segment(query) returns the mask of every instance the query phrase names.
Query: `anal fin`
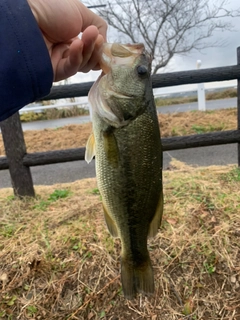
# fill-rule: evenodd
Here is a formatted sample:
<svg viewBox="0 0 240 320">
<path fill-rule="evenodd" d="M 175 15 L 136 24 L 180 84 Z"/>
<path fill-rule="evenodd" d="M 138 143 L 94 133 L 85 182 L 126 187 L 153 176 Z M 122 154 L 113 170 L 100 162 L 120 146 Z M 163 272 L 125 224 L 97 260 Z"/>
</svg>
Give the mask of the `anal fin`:
<svg viewBox="0 0 240 320">
<path fill-rule="evenodd" d="M 156 235 L 161 224 L 163 212 L 163 191 L 161 190 L 158 203 L 155 214 L 150 224 L 148 235 L 148 237 L 154 237 Z"/>
</svg>

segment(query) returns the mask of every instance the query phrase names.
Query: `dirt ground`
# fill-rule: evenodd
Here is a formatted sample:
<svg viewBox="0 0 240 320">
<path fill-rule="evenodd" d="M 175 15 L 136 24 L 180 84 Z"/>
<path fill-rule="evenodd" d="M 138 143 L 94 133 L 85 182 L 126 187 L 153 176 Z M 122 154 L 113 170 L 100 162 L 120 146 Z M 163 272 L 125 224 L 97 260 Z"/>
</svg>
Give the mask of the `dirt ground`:
<svg viewBox="0 0 240 320">
<path fill-rule="evenodd" d="M 237 128 L 237 110 L 235 109 L 202 112 L 198 111 L 192 112 L 164 114 L 160 114 L 159 117 L 160 128 L 162 137 L 164 137 L 202 133 L 215 131 L 228 130 L 232 130 Z M 73 148 L 84 147 L 91 132 L 91 123 L 86 124 L 78 125 L 70 125 L 54 129 L 49 129 L 24 132 L 24 136 L 28 153 Z M 0 136 L 0 156 L 5 154 L 1 134 Z"/>
<path fill-rule="evenodd" d="M 164 190 L 165 202 L 163 222 L 158 234 L 154 239 L 150 239 L 148 245 L 154 270 L 155 292 L 152 296 L 147 297 L 140 294 L 132 301 L 124 300 L 120 278 L 120 241 L 110 236 L 105 227 L 100 197 L 95 179 L 88 179 L 66 184 L 59 184 L 51 186 L 36 186 L 36 199 L 14 199 L 11 189 L 0 189 L 0 320 L 100 320 L 240 320 L 240 170 L 233 166 L 201 168 L 193 168 L 176 161 L 164 173 Z"/>
</svg>

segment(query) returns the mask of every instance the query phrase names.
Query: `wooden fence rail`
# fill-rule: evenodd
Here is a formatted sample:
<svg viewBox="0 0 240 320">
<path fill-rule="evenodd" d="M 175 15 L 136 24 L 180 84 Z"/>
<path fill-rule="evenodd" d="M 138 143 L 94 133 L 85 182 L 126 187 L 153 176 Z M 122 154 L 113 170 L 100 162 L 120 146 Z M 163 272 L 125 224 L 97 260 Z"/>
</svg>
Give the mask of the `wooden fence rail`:
<svg viewBox="0 0 240 320">
<path fill-rule="evenodd" d="M 163 151 L 167 151 L 183 149 L 200 147 L 207 146 L 219 145 L 232 143 L 236 143 L 240 141 L 240 130 L 229 130 L 227 131 L 218 132 L 186 136 L 175 137 L 167 138 L 162 138 L 162 143 Z M 22 162 L 23 166 L 29 167 L 43 165 L 58 163 L 68 162 L 73 161 L 84 160 L 85 148 L 75 148 L 73 149 L 59 150 L 44 152 L 30 153 L 23 155 Z M 9 163 L 7 157 L 0 157 L 0 170 L 9 169 Z"/>
<path fill-rule="evenodd" d="M 152 87 L 156 88 L 173 86 L 206 82 L 220 81 L 231 80 L 237 79 L 240 75 L 240 65 L 235 65 L 231 66 L 214 68 L 209 68 L 203 69 L 178 72 L 158 74 L 152 76 Z M 67 98 L 87 96 L 88 92 L 94 82 L 87 82 L 83 83 L 66 85 L 53 86 L 50 94 L 43 98 L 42 100 L 51 100 L 63 98 Z"/>
<path fill-rule="evenodd" d="M 26 153 L 26 149 L 19 114 L 17 113 L 0 124 L 6 152 L 6 157 L 0 157 L 0 170 L 9 169 L 15 195 L 22 196 L 33 196 L 34 192 L 33 183 L 29 167 L 33 166 L 80 160 L 84 159 L 85 148 L 62 150 L 34 153 L 30 154 Z M 172 86 L 205 82 L 221 81 L 238 79 L 238 119 L 237 130 L 210 133 L 198 135 L 166 138 L 162 138 L 163 151 L 209 146 L 233 143 L 238 143 L 238 164 L 240 167 L 240 47 L 237 50 L 237 65 L 217 68 L 213 68 L 161 74 L 152 76 L 152 84 L 153 88 Z M 58 86 L 54 86 L 49 95 L 41 100 L 48 100 L 86 96 L 93 83 L 88 81 L 87 83 Z"/>
</svg>

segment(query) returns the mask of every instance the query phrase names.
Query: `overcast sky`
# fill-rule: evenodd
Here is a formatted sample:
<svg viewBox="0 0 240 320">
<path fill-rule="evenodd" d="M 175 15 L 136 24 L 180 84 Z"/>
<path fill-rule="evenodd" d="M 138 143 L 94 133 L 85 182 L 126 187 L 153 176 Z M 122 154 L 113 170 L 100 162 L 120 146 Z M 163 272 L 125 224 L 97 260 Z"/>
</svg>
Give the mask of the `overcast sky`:
<svg viewBox="0 0 240 320">
<path fill-rule="evenodd" d="M 218 40 L 224 41 L 225 45 L 221 47 L 214 47 L 203 50 L 203 52 L 197 52 L 195 51 L 190 53 L 185 56 L 174 56 L 170 63 L 164 70 L 164 72 L 170 72 L 187 70 L 196 69 L 196 61 L 201 59 L 202 63 L 202 68 L 207 68 L 225 66 L 232 65 L 236 64 L 236 50 L 239 45 L 240 47 L 240 17 L 238 18 L 231 18 L 231 22 L 234 27 L 234 31 L 216 32 L 215 33 L 211 40 L 213 41 Z M 74 83 L 78 82 L 95 81 L 99 74 L 99 72 L 91 72 L 87 74 L 80 73 L 73 77 L 71 77 L 70 82 Z M 197 86 L 191 85 L 193 86 L 181 86 L 170 88 L 164 88 L 159 91 L 161 92 L 174 92 L 182 90 L 191 90 Z M 215 87 L 231 85 L 235 85 L 237 81 L 233 81 L 229 82 L 213 83 L 206 84 L 206 87 Z M 240 5 L 240 0 L 228 0 L 229 4 L 227 9 L 237 9 Z"/>
</svg>

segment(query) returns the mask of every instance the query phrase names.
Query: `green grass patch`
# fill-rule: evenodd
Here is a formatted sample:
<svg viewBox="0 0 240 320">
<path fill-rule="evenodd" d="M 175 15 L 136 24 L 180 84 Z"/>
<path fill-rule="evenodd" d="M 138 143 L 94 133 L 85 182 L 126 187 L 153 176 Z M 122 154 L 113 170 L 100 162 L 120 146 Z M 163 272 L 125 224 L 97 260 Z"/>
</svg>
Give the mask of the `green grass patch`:
<svg viewBox="0 0 240 320">
<path fill-rule="evenodd" d="M 46 200 L 40 199 L 37 203 L 33 205 L 33 209 L 37 209 L 43 211 L 45 211 L 49 205 L 50 205 L 54 202 L 60 199 L 63 199 L 67 197 L 72 195 L 71 191 L 67 189 L 61 189 L 63 190 L 56 189 L 53 193 L 52 192 Z"/>
<path fill-rule="evenodd" d="M 221 176 L 223 180 L 230 181 L 228 182 L 233 181 L 240 182 L 240 168 L 237 167 L 233 169 L 228 172 L 229 173 L 222 174 L 222 176 Z"/>
<path fill-rule="evenodd" d="M 222 123 L 215 125 L 209 125 L 205 126 L 201 125 L 192 125 L 192 127 L 191 127 L 193 131 L 194 131 L 198 134 L 203 134 L 209 132 L 221 131 L 224 130 L 224 124 L 220 124 Z"/>
</svg>

